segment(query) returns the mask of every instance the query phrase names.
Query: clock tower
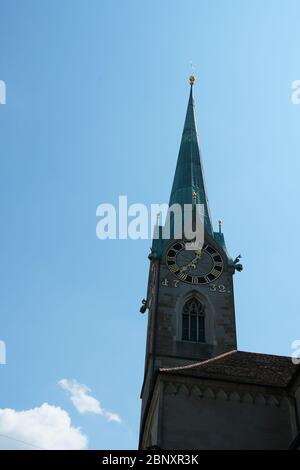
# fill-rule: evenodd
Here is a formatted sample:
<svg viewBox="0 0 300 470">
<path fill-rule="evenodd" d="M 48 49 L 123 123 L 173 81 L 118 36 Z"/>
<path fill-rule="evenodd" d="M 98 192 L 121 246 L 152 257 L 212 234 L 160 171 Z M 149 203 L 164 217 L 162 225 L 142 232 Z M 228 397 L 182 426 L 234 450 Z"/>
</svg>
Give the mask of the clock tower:
<svg viewBox="0 0 300 470">
<path fill-rule="evenodd" d="M 238 259 L 233 260 L 227 252 L 220 220 L 218 231 L 214 233 L 210 214 L 196 124 L 193 91 L 195 77 L 190 76 L 190 91 L 186 115 L 169 205 L 178 204 L 183 208 L 185 204 L 202 204 L 204 212 L 204 244 L 201 250 L 186 250 L 184 240 L 165 240 L 160 237 L 154 240 L 149 258 L 150 264 L 148 290 L 145 306 L 149 311 L 144 381 L 142 397 L 145 406 L 151 382 L 158 367 L 176 366 L 213 357 L 236 348 L 236 334 L 233 285 L 233 276 L 236 269 L 242 269 Z M 162 233 L 162 227 L 156 227 L 157 232 Z"/>
<path fill-rule="evenodd" d="M 288 358 L 277 356 L 237 351 L 233 282 L 234 271 L 241 271 L 240 256 L 232 259 L 227 250 L 220 220 L 217 232 L 213 230 L 209 207 L 196 125 L 193 92 L 195 77 L 191 75 L 189 99 L 169 205 L 177 204 L 181 206 L 201 204 L 203 212 L 204 243 L 201 249 L 186 249 L 186 239 L 163 239 L 163 228 L 157 224 L 149 258 L 150 262 L 147 296 L 141 308 L 141 313 L 148 311 L 148 321 L 144 379 L 141 393 L 142 403 L 140 441 L 140 448 L 158 447 L 168 449 L 205 449 L 286 448 L 293 434 L 291 418 L 284 404 L 285 395 L 290 396 L 288 390 L 283 392 L 295 370 Z"/>
</svg>

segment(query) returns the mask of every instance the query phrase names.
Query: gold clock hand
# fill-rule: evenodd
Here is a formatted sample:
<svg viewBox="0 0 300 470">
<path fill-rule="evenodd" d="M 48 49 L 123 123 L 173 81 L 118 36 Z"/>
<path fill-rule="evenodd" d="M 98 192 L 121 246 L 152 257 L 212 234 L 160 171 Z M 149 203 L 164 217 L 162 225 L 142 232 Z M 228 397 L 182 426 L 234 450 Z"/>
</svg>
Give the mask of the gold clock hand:
<svg viewBox="0 0 300 470">
<path fill-rule="evenodd" d="M 195 251 L 195 258 L 194 258 L 187 264 L 181 267 L 182 271 L 186 271 L 190 268 L 196 269 L 198 260 L 201 256 L 201 251 L 197 250 L 199 251 Z"/>
<path fill-rule="evenodd" d="M 181 268 L 184 271 L 188 270 L 189 267 L 194 267 L 192 268 L 196 269 L 197 263 L 197 262 L 201 256 L 201 253 L 197 253 L 195 258 L 189 263 Z"/>
</svg>

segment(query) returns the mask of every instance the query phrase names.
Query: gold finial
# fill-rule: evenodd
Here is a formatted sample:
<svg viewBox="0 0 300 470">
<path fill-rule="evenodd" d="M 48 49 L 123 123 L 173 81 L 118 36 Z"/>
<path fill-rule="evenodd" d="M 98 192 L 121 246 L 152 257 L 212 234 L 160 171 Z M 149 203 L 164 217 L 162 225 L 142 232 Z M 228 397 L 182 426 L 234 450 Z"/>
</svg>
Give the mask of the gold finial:
<svg viewBox="0 0 300 470">
<path fill-rule="evenodd" d="M 218 221 L 219 227 L 219 233 L 222 233 L 222 220 L 220 220 Z"/>
<path fill-rule="evenodd" d="M 191 86 L 195 84 L 194 83 L 196 79 L 195 72 L 195 68 L 193 64 L 192 63 L 191 61 L 190 66 L 191 64 L 192 73 L 189 78 L 189 81 Z"/>
<path fill-rule="evenodd" d="M 191 86 L 195 84 L 194 83 L 196 79 L 194 75 L 190 75 L 189 80 Z"/>
<path fill-rule="evenodd" d="M 192 194 L 193 199 L 196 199 L 197 197 L 197 192 L 193 191 Z"/>
</svg>

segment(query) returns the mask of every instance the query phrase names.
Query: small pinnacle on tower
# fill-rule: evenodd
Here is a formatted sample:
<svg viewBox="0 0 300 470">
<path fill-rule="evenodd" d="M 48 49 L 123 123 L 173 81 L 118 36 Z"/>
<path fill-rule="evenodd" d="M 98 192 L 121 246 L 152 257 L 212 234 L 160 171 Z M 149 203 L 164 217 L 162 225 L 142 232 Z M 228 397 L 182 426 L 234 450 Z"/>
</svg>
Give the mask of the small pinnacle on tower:
<svg viewBox="0 0 300 470">
<path fill-rule="evenodd" d="M 220 220 L 218 221 L 219 227 L 219 233 L 222 233 L 222 220 Z"/>
</svg>

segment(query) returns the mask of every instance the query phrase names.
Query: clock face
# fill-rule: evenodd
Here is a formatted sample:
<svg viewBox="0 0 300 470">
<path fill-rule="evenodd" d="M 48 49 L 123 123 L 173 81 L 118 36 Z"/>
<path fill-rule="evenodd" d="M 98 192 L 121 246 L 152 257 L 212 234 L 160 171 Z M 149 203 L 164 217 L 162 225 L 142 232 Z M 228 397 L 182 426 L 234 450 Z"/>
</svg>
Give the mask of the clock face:
<svg viewBox="0 0 300 470">
<path fill-rule="evenodd" d="M 166 258 L 167 265 L 170 271 L 179 279 L 184 282 L 192 284 L 207 284 L 216 280 L 221 274 L 223 270 L 223 261 L 218 251 L 208 244 L 204 244 L 201 250 L 186 250 L 184 241 L 180 241 L 173 244 L 168 250 Z"/>
</svg>

